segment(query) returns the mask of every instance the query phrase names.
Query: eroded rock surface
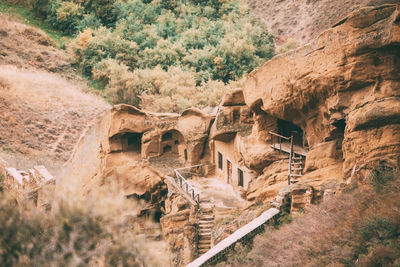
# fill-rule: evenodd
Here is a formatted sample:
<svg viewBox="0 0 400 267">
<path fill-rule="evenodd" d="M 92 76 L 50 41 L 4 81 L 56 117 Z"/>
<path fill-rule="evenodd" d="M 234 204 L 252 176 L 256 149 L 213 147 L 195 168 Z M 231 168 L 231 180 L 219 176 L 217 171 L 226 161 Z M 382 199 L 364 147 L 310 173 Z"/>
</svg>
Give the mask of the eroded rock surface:
<svg viewBox="0 0 400 267">
<path fill-rule="evenodd" d="M 379 7 L 366 7 L 354 12 L 348 17 L 334 27 L 324 32 L 312 43 L 287 54 L 277 56 L 249 75 L 243 90 L 246 102 L 255 113 L 255 128 L 252 135 L 261 140 L 268 140 L 268 131 L 276 129 L 274 122 L 278 119 L 288 121 L 300 127 L 304 132 L 305 143 L 309 147 L 305 168 L 305 174 L 300 180 L 318 188 L 325 188 L 330 182 L 343 183 L 344 179 L 365 177 L 369 171 L 382 162 L 392 167 L 399 167 L 400 143 L 400 55 L 400 19 L 398 5 L 384 5 Z M 259 190 L 272 179 L 268 167 L 259 178 L 250 186 L 249 198 L 257 198 L 254 192 L 259 191 L 260 198 L 265 198 L 267 191 L 276 191 L 271 184 L 271 189 Z"/>
</svg>

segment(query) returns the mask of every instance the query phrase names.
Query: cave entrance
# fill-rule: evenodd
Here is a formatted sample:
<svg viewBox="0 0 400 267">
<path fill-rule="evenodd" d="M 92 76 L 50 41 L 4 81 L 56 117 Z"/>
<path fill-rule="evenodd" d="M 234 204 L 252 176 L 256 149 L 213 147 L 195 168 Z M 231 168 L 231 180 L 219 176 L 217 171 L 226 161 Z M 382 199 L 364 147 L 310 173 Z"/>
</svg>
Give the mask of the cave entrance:
<svg viewBox="0 0 400 267">
<path fill-rule="evenodd" d="M 277 123 L 278 127 L 278 134 L 288 137 L 293 136 L 293 144 L 302 147 L 304 146 L 303 141 L 303 130 L 298 126 L 288 121 L 278 119 Z"/>
<path fill-rule="evenodd" d="M 141 153 L 142 135 L 144 134 L 140 133 L 125 133 L 122 138 L 123 148 L 124 151 L 131 151 Z"/>
</svg>

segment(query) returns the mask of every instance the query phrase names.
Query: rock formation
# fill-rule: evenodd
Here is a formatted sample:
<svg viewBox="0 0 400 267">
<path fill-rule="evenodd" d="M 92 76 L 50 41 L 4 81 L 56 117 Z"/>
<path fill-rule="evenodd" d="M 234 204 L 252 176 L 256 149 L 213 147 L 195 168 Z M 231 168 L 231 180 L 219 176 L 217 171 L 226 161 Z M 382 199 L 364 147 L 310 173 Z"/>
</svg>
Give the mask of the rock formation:
<svg viewBox="0 0 400 267">
<path fill-rule="evenodd" d="M 394 5 L 386 5 L 378 7 L 367 7 L 355 12 L 332 28 L 324 32 L 312 43 L 296 50 L 276 57 L 249 75 L 244 87 L 244 94 L 247 105 L 255 112 L 255 125 L 259 127 L 255 135 L 259 138 L 265 138 L 269 130 L 274 130 L 274 125 L 269 122 L 273 118 L 288 121 L 300 127 L 304 132 L 305 140 L 309 147 L 305 169 L 305 175 L 301 178 L 301 182 L 308 182 L 317 190 L 323 190 L 331 180 L 342 184 L 344 178 L 356 178 L 366 177 L 367 173 L 377 165 L 383 163 L 392 167 L 398 167 L 400 151 L 400 75 L 398 70 L 400 66 L 400 23 L 399 8 Z M 271 176 L 265 175 L 268 169 L 263 171 L 264 189 L 259 190 L 261 181 L 254 182 L 254 190 L 268 191 L 268 180 Z"/>
<path fill-rule="evenodd" d="M 186 263 L 196 256 L 195 248 L 197 225 L 195 208 L 167 183 L 165 176 L 179 166 L 205 163 L 215 165 L 215 177 L 230 184 L 252 203 L 269 202 L 284 209 L 296 211 L 323 200 L 351 183 L 362 182 L 362 178 L 379 165 L 384 165 L 391 168 L 399 168 L 400 160 L 400 61 L 400 18 L 398 5 L 385 5 L 378 7 L 367 7 L 353 13 L 332 28 L 324 32 L 314 42 L 289 53 L 277 56 L 250 74 L 243 88 L 228 92 L 224 97 L 215 115 L 210 115 L 192 107 L 181 114 L 159 114 L 143 111 L 129 105 L 118 105 L 106 112 L 82 137 L 66 167 L 60 184 L 67 185 L 76 184 L 84 193 L 117 180 L 126 196 L 145 200 L 149 205 L 164 214 L 161 220 L 163 231 L 173 253 L 173 263 L 177 265 Z M 288 170 L 292 163 L 287 154 L 293 150 L 300 161 L 295 173 L 294 184 L 288 185 Z M 206 172 L 212 173 L 213 167 Z"/>
</svg>

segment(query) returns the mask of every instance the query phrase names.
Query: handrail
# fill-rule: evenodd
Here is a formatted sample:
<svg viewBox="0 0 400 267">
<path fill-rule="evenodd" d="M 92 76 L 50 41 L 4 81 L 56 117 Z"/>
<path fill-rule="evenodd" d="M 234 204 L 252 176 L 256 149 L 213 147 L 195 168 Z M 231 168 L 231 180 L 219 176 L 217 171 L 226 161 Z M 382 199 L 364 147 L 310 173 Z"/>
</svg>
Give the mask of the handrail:
<svg viewBox="0 0 400 267">
<path fill-rule="evenodd" d="M 290 148 L 289 163 L 289 167 L 288 180 L 288 184 L 289 186 L 292 182 L 292 166 L 291 166 L 292 164 L 293 152 L 294 154 L 293 149 L 293 136 L 291 136 L 290 139 Z"/>
<path fill-rule="evenodd" d="M 275 208 L 270 208 L 270 209 L 261 214 L 261 215 L 250 222 L 236 231 L 232 234 L 220 242 L 204 254 L 187 265 L 186 267 L 199 267 L 218 262 L 226 252 L 232 248 L 236 243 L 246 239 L 251 239 L 256 234 L 260 232 L 264 229 L 264 225 L 270 221 L 277 216 L 279 216 L 279 210 Z"/>
<path fill-rule="evenodd" d="M 287 137 L 280 135 L 279 134 L 272 131 L 269 131 L 269 134 L 282 138 L 289 141 L 290 139 L 290 137 Z"/>
<path fill-rule="evenodd" d="M 179 172 L 177 168 L 175 171 L 174 169 L 174 177 L 175 181 L 179 186 L 181 188 L 184 190 L 186 194 L 190 196 L 196 203 L 199 208 L 200 202 L 200 194 L 195 192 L 195 190 Z"/>
</svg>

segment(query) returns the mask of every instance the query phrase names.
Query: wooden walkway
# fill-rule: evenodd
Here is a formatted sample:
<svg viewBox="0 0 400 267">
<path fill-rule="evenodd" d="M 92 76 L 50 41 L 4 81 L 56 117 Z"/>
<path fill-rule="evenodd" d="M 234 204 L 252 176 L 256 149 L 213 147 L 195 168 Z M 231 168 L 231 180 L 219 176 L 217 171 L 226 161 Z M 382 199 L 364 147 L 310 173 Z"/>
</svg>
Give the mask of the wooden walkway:
<svg viewBox="0 0 400 267">
<path fill-rule="evenodd" d="M 280 150 L 286 153 L 290 153 L 290 142 L 282 142 L 281 144 L 277 143 L 271 144 L 271 148 L 278 150 Z M 306 156 L 307 152 L 303 147 L 297 145 L 293 145 L 293 149 L 295 154 L 303 156 Z"/>
<path fill-rule="evenodd" d="M 252 234 L 266 223 L 272 219 L 278 214 L 279 214 L 279 210 L 275 208 L 271 208 L 249 223 L 239 229 L 222 241 L 212 248 L 207 252 L 192 262 L 187 265 L 187 267 L 197 267 L 202 266 L 205 264 L 209 264 L 215 261 L 222 256 L 231 248 L 238 242 L 242 240 L 248 236 L 252 236 Z"/>
</svg>

